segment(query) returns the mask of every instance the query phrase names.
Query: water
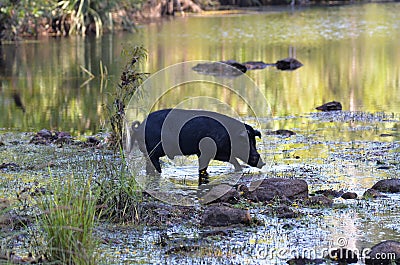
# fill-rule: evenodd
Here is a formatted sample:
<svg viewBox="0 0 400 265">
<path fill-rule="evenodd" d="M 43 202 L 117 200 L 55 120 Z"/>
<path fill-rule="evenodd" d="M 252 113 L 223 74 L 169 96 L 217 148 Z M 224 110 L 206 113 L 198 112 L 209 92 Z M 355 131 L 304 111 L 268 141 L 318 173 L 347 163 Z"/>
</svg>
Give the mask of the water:
<svg viewBox="0 0 400 265">
<path fill-rule="evenodd" d="M 96 133 L 104 128 L 105 115 L 102 106 L 107 93 L 117 84 L 124 62 L 120 55 L 123 45 L 142 44 L 149 50 L 149 57 L 142 70 L 153 73 L 173 64 L 194 60 L 225 60 L 274 62 L 290 55 L 300 60 L 305 66 L 291 72 L 283 72 L 271 67 L 261 70 L 249 71 L 248 75 L 258 87 L 269 103 L 273 120 L 268 122 L 271 129 L 290 129 L 298 134 L 285 139 L 263 133 L 263 139 L 257 142 L 261 155 L 268 164 L 262 171 L 254 170 L 264 176 L 293 177 L 307 180 L 311 192 L 322 189 L 354 191 L 360 196 L 378 180 L 398 177 L 399 170 L 400 70 L 400 48 L 398 44 L 400 29 L 399 3 L 390 3 L 321 8 L 300 9 L 293 12 L 288 8 L 282 12 L 257 12 L 224 16 L 206 16 L 180 17 L 141 26 L 136 34 L 124 33 L 104 36 L 100 39 L 72 37 L 67 39 L 51 39 L 1 46 L 0 67 L 0 128 L 13 131 L 33 131 L 45 128 L 69 131 L 75 135 Z M 200 232 L 210 230 L 193 224 L 182 225 L 173 223 L 160 228 L 146 226 L 140 231 L 130 226 L 98 227 L 97 232 L 112 243 L 101 245 L 105 264 L 152 264 L 156 263 L 171 264 L 232 264 L 282 264 L 303 250 L 318 250 L 340 246 L 340 239 L 345 239 L 347 247 L 361 250 L 387 239 L 400 240 L 398 194 L 392 194 L 387 198 L 374 201 L 336 199 L 334 208 L 320 209 L 298 208 L 303 216 L 293 219 L 281 219 L 265 216 L 261 207 L 250 208 L 252 216 L 262 220 L 261 226 L 231 228 L 230 236 L 200 241 Z M 182 188 L 181 193 L 196 200 L 197 178 L 196 159 L 163 160 L 163 179 Z M 38 150 L 21 152 L 18 146 L 9 142 L 7 134 L 2 134 L 0 140 L 6 144 L 0 153 L 5 162 L 14 162 L 26 167 L 23 156 L 32 153 L 35 159 L 54 160 L 53 150 L 44 155 L 37 155 Z M 199 101 L 188 101 L 196 87 L 180 86 L 165 94 L 156 104 L 157 109 L 178 104 L 199 104 Z M 5 172 L 1 182 L 2 189 L 13 194 L 9 179 L 17 182 L 42 181 L 48 175 L 47 166 L 44 173 L 32 174 L 28 171 L 25 181 L 20 172 Z M 230 103 L 235 111 L 243 116 L 249 115 L 242 101 L 216 86 L 212 96 Z M 316 113 L 314 107 L 330 100 L 341 101 L 345 111 L 339 114 Z M 213 162 L 209 169 L 212 181 L 234 172 L 228 164 Z M 167 255 L 167 250 L 181 244 L 191 246 L 200 245 L 200 250 Z M 109 73 L 107 86 L 101 86 L 100 61 L 107 67 Z M 165 248 L 156 244 L 160 233 L 166 233 L 172 240 Z M 161 81 L 151 88 L 151 92 L 158 93 L 166 90 Z M 81 70 L 80 65 L 92 72 L 96 77 L 92 80 Z M 19 95 L 25 110 L 15 104 L 15 95 Z M 387 170 L 378 169 L 378 161 L 390 166 Z M 211 93 L 209 89 L 201 87 L 196 90 Z M 64 175 L 59 169 L 54 169 L 56 175 Z M 380 137 L 384 133 L 393 135 L 388 137 Z M 284 250 L 279 256 L 274 250 Z M 321 257 L 317 251 L 314 257 Z M 79 163 L 71 163 L 79 168 Z"/>
<path fill-rule="evenodd" d="M 33 131 L 45 128 L 69 131 L 75 135 L 95 133 L 104 128 L 105 116 L 102 106 L 109 91 L 116 86 L 124 61 L 120 54 L 123 47 L 130 44 L 142 45 L 149 50 L 149 57 L 142 70 L 153 73 L 171 65 L 191 60 L 225 60 L 274 62 L 290 55 L 300 60 L 305 66 L 293 72 L 282 72 L 272 68 L 247 72 L 269 102 L 274 116 L 295 115 L 313 112 L 315 106 L 330 100 L 341 101 L 345 110 L 373 112 L 400 113 L 400 48 L 397 43 L 400 35 L 399 3 L 371 4 L 325 8 L 306 8 L 293 11 L 284 7 L 282 12 L 257 12 L 220 16 L 179 17 L 140 26 L 137 33 L 122 33 L 104 36 L 100 39 L 74 37 L 58 39 L 44 39 L 16 44 L 5 44 L 0 47 L 0 110 L 1 114 L 0 127 L 7 130 Z M 107 67 L 109 75 L 107 85 L 101 87 L 100 62 Z M 190 95 L 190 91 L 175 95 L 177 101 Z M 82 71 L 81 66 L 93 73 L 96 77 L 90 80 L 88 75 Z M 23 105 L 25 112 L 16 103 L 16 96 Z M 159 108 L 168 106 L 168 102 L 160 104 Z M 160 90 L 164 84 L 159 84 Z"/>
</svg>

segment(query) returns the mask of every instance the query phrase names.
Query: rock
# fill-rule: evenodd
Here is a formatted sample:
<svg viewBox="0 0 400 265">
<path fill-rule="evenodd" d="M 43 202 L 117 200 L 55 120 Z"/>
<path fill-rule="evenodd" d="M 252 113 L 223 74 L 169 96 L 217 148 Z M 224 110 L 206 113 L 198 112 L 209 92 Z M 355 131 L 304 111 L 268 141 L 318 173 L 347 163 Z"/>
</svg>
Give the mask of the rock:
<svg viewBox="0 0 400 265">
<path fill-rule="evenodd" d="M 331 111 L 335 111 L 342 110 L 342 106 L 340 102 L 332 101 L 327 103 L 326 103 L 320 106 L 316 107 L 316 109 L 322 111 L 326 112 Z"/>
<path fill-rule="evenodd" d="M 371 189 L 382 192 L 395 193 L 400 192 L 400 179 L 386 179 L 378 181 L 376 184 L 373 185 Z"/>
<path fill-rule="evenodd" d="M 234 208 L 224 205 L 209 205 L 205 210 L 202 217 L 201 221 L 201 225 L 206 226 L 226 226 L 238 224 L 249 224 L 251 220 L 250 214 L 248 210 Z"/>
<path fill-rule="evenodd" d="M 400 242 L 391 240 L 389 240 L 380 243 L 372 247 L 370 252 L 366 258 L 365 259 L 365 263 L 368 265 L 385 265 L 394 264 L 391 262 L 395 262 L 395 264 L 400 264 Z"/>
<path fill-rule="evenodd" d="M 305 200 L 305 205 L 313 207 L 332 207 L 333 205 L 333 200 L 327 197 L 322 195 L 323 196 L 315 196 L 309 197 L 309 198 L 306 202 Z"/>
<path fill-rule="evenodd" d="M 229 203 L 233 204 L 238 202 L 240 198 L 240 195 L 238 191 L 233 187 L 229 185 L 225 184 L 219 184 L 219 185 L 209 188 L 209 185 L 200 185 L 199 188 L 199 197 L 198 195 L 199 201 L 203 204 L 207 204 L 219 202 L 225 203 Z M 206 191 L 204 188 L 207 187 Z"/>
<path fill-rule="evenodd" d="M 224 61 L 208 63 L 199 63 L 191 69 L 201 74 L 217 76 L 232 76 L 232 77 L 241 75 L 247 71 L 247 67 L 244 65 L 233 60 L 227 60 L 229 61 Z"/>
<path fill-rule="evenodd" d="M 364 199 L 369 199 L 382 198 L 387 197 L 387 196 L 376 190 L 372 189 L 369 189 L 365 191 L 363 195 Z"/>
<path fill-rule="evenodd" d="M 270 178 L 262 180 L 253 182 L 249 186 L 248 191 L 244 190 L 244 197 L 252 201 L 257 202 L 261 202 L 270 201 L 276 199 L 293 201 L 294 200 L 303 200 L 308 198 L 308 185 L 306 181 L 298 179 L 280 178 Z"/>
<path fill-rule="evenodd" d="M 382 137 L 394 137 L 395 135 L 387 133 L 383 133 L 378 136 Z"/>
<path fill-rule="evenodd" d="M 286 70 L 295 70 L 303 66 L 303 65 L 301 62 L 294 58 L 288 57 L 290 58 L 281 59 L 283 60 L 278 60 L 275 64 L 275 65 L 277 69 L 285 71 Z"/>
<path fill-rule="evenodd" d="M 276 135 L 281 136 L 285 138 L 295 135 L 296 135 L 296 133 L 292 131 L 284 129 L 279 129 L 275 131 L 270 131 L 265 133 L 268 135 Z"/>
<path fill-rule="evenodd" d="M 356 199 L 358 197 L 357 193 L 353 192 L 345 192 L 341 197 L 341 198 L 346 199 Z"/>
<path fill-rule="evenodd" d="M 353 251 L 349 249 L 345 248 L 337 248 L 339 249 L 335 249 L 331 250 L 326 258 L 339 263 L 340 264 L 346 264 L 357 263 L 358 261 L 358 255 Z"/>
<path fill-rule="evenodd" d="M 343 191 L 338 191 L 330 189 L 328 190 L 319 190 L 314 193 L 319 194 L 321 194 L 325 196 L 325 197 L 332 198 L 337 198 L 341 197 L 344 193 Z"/>
<path fill-rule="evenodd" d="M 298 214 L 294 212 L 291 208 L 285 205 L 279 205 L 281 206 L 273 207 L 272 207 L 266 211 L 266 214 L 279 218 L 294 218 L 298 216 Z"/>
<path fill-rule="evenodd" d="M 35 144 L 45 144 L 45 145 L 53 143 L 60 144 L 67 143 L 71 143 L 72 139 L 71 135 L 67 132 L 57 132 L 57 131 L 53 133 L 47 129 L 43 129 L 36 133 L 30 141 L 30 143 Z"/>
<path fill-rule="evenodd" d="M 248 61 L 243 63 L 243 65 L 245 65 L 248 71 L 249 70 L 263 69 L 266 68 L 268 66 L 273 66 L 276 64 L 271 64 L 265 63 L 261 61 Z"/>
</svg>

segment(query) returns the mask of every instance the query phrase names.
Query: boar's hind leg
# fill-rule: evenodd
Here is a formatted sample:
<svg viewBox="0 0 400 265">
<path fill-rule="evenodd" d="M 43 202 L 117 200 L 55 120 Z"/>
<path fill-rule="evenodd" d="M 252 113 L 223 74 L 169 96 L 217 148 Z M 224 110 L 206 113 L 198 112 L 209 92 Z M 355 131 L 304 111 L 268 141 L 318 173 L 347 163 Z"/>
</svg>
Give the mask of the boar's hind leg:
<svg viewBox="0 0 400 265">
<path fill-rule="evenodd" d="M 151 159 L 146 159 L 146 173 L 149 175 L 154 175 L 156 170 L 159 173 L 161 173 L 161 167 L 160 163 L 159 158 L 156 158 L 152 157 Z"/>
</svg>

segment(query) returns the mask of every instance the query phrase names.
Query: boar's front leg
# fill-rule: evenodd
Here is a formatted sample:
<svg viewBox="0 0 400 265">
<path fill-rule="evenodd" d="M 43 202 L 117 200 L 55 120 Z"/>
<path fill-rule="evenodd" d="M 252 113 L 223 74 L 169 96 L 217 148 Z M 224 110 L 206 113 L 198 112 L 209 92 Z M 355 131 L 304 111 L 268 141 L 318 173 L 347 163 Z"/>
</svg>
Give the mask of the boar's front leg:
<svg viewBox="0 0 400 265">
<path fill-rule="evenodd" d="M 199 145 L 200 154 L 198 154 L 199 160 L 199 185 L 209 183 L 207 168 L 209 163 L 215 156 L 217 152 L 217 147 L 213 139 L 209 137 L 205 137 L 200 140 Z"/>
<path fill-rule="evenodd" d="M 155 171 L 158 171 L 156 172 L 161 173 L 161 167 L 159 159 L 160 158 L 152 157 L 150 159 L 146 159 L 146 174 L 151 175 L 155 175 Z"/>
<path fill-rule="evenodd" d="M 242 169 L 242 167 L 239 163 L 235 157 L 232 157 L 229 161 L 234 167 L 236 172 L 241 171 Z"/>
</svg>

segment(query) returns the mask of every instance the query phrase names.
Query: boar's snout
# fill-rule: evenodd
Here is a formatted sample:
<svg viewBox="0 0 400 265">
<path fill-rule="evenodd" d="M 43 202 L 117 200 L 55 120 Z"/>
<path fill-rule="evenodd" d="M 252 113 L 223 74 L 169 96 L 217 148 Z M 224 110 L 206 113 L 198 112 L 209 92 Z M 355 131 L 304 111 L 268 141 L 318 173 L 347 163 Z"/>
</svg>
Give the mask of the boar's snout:
<svg viewBox="0 0 400 265">
<path fill-rule="evenodd" d="M 258 154 L 254 156 L 249 157 L 248 164 L 253 167 L 256 167 L 261 169 L 265 164 L 262 160 L 259 154 Z"/>
</svg>

